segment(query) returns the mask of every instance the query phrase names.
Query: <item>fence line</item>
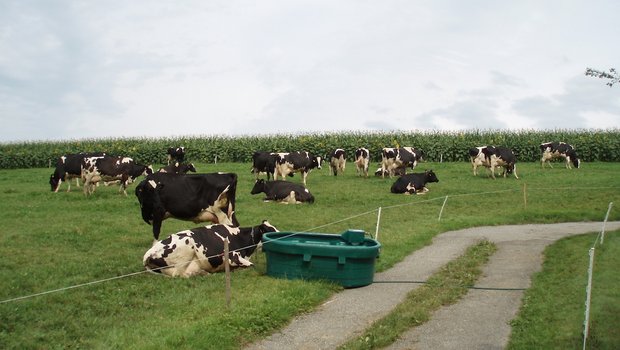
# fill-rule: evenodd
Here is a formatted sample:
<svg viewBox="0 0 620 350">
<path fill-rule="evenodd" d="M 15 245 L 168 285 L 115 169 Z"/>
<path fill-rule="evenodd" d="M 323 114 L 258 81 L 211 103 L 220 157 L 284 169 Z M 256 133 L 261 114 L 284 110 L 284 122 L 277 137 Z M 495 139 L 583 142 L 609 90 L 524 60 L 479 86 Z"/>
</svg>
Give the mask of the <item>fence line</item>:
<svg viewBox="0 0 620 350">
<path fill-rule="evenodd" d="M 198 259 L 194 259 L 169 266 L 129 273 L 127 274 L 65 287 L 4 300 L 0 300 L 0 304 L 8 303 L 54 293 L 87 286 L 134 276 L 149 272 L 155 272 L 162 269 L 191 263 L 193 261 L 202 260 L 222 256 L 224 254 L 218 254 L 207 257 Z M 374 209 L 339 220 L 305 230 L 280 237 L 273 240 L 284 239 L 298 234 L 310 232 L 322 228 L 350 220 L 371 213 L 378 212 L 375 237 L 378 237 L 380 215 L 382 209 L 389 209 L 412 205 L 422 204 L 442 199 L 444 200 L 439 216 L 440 218 L 447 200 L 448 196 L 444 196 L 426 200 L 381 207 Z M 452 197 L 459 197 L 475 195 L 481 195 L 510 192 L 520 191 L 520 189 L 503 190 L 484 192 L 478 192 L 450 195 Z M 254 244 L 231 251 L 231 253 L 258 246 L 258 244 Z M 613 202 L 610 203 L 605 220 L 606 221 Z M 616 187 L 596 187 L 601 189 L 610 188 L 618 188 Z M 573 190 L 575 188 L 563 188 Z M 561 190 L 561 188 L 550 190 Z"/>
</svg>

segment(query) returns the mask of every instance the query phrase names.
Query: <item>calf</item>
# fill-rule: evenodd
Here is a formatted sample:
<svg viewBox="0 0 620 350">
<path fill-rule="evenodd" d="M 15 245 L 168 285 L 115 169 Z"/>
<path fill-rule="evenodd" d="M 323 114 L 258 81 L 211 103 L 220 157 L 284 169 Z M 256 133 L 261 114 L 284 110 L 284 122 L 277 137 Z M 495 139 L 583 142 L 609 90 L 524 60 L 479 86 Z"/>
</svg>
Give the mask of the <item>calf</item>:
<svg viewBox="0 0 620 350">
<path fill-rule="evenodd" d="M 256 181 L 254 186 L 251 191 L 252 195 L 264 192 L 266 195 L 264 199 L 266 201 L 273 200 L 288 204 L 296 204 L 305 202 L 310 203 L 314 203 L 314 196 L 303 185 L 280 180 L 267 181 L 260 179 Z"/>
<path fill-rule="evenodd" d="M 167 161 L 168 159 L 167 165 L 171 165 L 169 164 L 173 162 L 183 163 L 185 155 L 185 147 L 169 147 L 167 150 Z"/>
<path fill-rule="evenodd" d="M 368 177 L 369 163 L 370 159 L 369 158 L 369 150 L 365 148 L 358 148 L 355 152 L 355 160 L 356 172 L 358 176 L 363 176 Z"/>
<path fill-rule="evenodd" d="M 313 168 L 321 169 L 322 158 L 319 156 L 315 156 L 308 152 L 277 153 L 275 167 L 274 179 L 277 180 L 279 176 L 284 180 L 287 175 L 297 172 L 301 172 L 303 184 L 307 186 L 307 175 Z"/>
<path fill-rule="evenodd" d="M 344 149 L 339 148 L 332 152 L 330 156 L 330 174 L 337 176 L 339 172 L 343 174 L 345 169 L 346 163 L 346 153 Z"/>
<path fill-rule="evenodd" d="M 488 146 L 481 151 L 485 154 L 486 161 L 489 163 L 489 168 L 492 178 L 495 179 L 495 168 L 499 167 L 503 167 L 503 177 L 505 178 L 507 174 L 514 174 L 515 178 L 518 179 L 516 171 L 516 157 L 513 152 L 509 148 L 503 147 L 496 147 Z"/>
<path fill-rule="evenodd" d="M 398 178 L 392 186 L 390 191 L 393 193 L 415 194 L 420 193 L 422 194 L 427 192 L 426 184 L 430 182 L 439 182 L 437 177 L 433 170 L 427 170 L 423 173 L 418 173 L 406 174 Z"/>
<path fill-rule="evenodd" d="M 166 167 L 162 167 L 157 171 L 160 172 L 167 173 L 184 174 L 188 172 L 196 172 L 196 169 L 193 163 L 185 164 L 181 164 L 178 162 L 173 163 L 175 164 L 167 165 Z"/>
<path fill-rule="evenodd" d="M 274 177 L 277 155 L 277 153 L 266 152 L 262 151 L 257 151 L 253 153 L 252 158 L 253 163 L 251 172 L 255 174 L 255 179 L 258 180 L 260 173 L 267 173 L 267 180 L 275 178 Z"/>
<path fill-rule="evenodd" d="M 146 177 L 136 188 L 135 193 L 140 204 L 142 217 L 145 222 L 153 226 L 153 237 L 158 240 L 162 223 L 165 219 L 172 217 L 182 220 L 192 221 L 196 223 L 208 221 L 228 225 L 239 226 L 238 222 L 234 213 L 237 181 L 237 175 L 233 173 L 189 174 L 155 173 Z"/>
<path fill-rule="evenodd" d="M 229 265 L 232 269 L 253 266 L 249 259 L 261 241 L 263 234 L 270 232 L 278 232 L 278 230 L 267 221 L 263 221 L 259 226 L 241 228 L 228 225 L 219 224 L 185 230 L 171 235 L 164 240 L 158 241 L 146 252 L 143 258 L 143 264 L 147 270 L 173 277 L 179 276 L 188 277 L 222 271 L 224 267 L 224 241 L 229 239 L 229 254 L 227 258 Z"/>
<path fill-rule="evenodd" d="M 84 194 L 87 195 L 94 193 L 96 184 L 100 181 L 109 182 L 120 182 L 119 192 L 123 192 L 127 196 L 126 188 L 130 184 L 138 177 L 144 175 L 153 174 L 152 167 L 136 164 L 130 157 L 123 157 L 109 156 L 108 155 L 97 157 L 88 157 L 83 160 L 83 165 L 82 178 L 84 182 Z"/>
<path fill-rule="evenodd" d="M 558 158 L 564 158 L 565 162 L 566 169 L 572 169 L 572 167 L 579 168 L 580 166 L 580 160 L 577 155 L 572 145 L 562 142 L 547 142 L 541 144 L 540 148 L 542 152 L 541 163 L 542 168 L 544 169 L 546 163 L 552 168 L 551 160 Z"/>
</svg>

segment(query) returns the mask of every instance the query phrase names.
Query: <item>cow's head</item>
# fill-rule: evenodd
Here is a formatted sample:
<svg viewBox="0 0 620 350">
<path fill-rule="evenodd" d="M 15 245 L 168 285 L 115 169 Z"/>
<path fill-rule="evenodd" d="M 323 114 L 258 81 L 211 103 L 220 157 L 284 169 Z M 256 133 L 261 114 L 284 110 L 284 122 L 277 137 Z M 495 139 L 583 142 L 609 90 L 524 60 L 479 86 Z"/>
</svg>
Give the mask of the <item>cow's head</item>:
<svg viewBox="0 0 620 350">
<path fill-rule="evenodd" d="M 189 163 L 187 166 L 187 171 L 196 173 L 197 171 L 193 163 Z"/>
<path fill-rule="evenodd" d="M 251 192 L 252 195 L 260 193 L 265 191 L 265 182 L 263 179 L 260 179 L 256 180 L 255 184 L 252 189 Z"/>
<path fill-rule="evenodd" d="M 164 185 L 160 183 L 157 183 L 153 180 L 145 179 L 136 186 L 135 194 L 140 204 L 142 217 L 144 221 L 150 225 L 152 224 L 155 215 L 163 216 L 165 214 L 165 210 L 162 204 L 159 196 L 159 192 Z"/>
<path fill-rule="evenodd" d="M 323 160 L 323 157 L 319 156 L 316 156 L 312 157 L 312 166 L 310 167 L 314 168 L 321 169 L 321 164 Z"/>
<path fill-rule="evenodd" d="M 59 176 L 55 173 L 54 173 L 50 175 L 50 179 L 49 182 L 51 186 L 51 191 L 53 192 L 57 191 L 62 181 L 60 176 Z"/>
<path fill-rule="evenodd" d="M 573 165 L 575 168 L 579 168 L 580 164 L 580 161 L 577 156 L 576 152 L 572 149 L 570 149 L 566 154 L 570 161 Z"/>
<path fill-rule="evenodd" d="M 425 170 L 425 176 L 426 182 L 439 182 L 439 181 L 436 175 L 433 171 L 434 170 Z"/>
<path fill-rule="evenodd" d="M 267 220 L 263 220 L 261 224 L 252 228 L 252 237 L 254 241 L 254 243 L 257 243 L 261 242 L 262 237 L 265 233 L 274 232 L 279 232 L 279 230 L 274 226 L 270 224 Z"/>
</svg>

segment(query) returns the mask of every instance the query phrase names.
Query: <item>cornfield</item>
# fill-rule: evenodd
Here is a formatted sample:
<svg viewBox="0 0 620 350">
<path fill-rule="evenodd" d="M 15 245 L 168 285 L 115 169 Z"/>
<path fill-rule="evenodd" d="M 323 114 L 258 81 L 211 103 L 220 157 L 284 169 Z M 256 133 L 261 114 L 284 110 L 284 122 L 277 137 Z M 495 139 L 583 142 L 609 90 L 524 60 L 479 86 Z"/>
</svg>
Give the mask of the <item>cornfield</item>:
<svg viewBox="0 0 620 350">
<path fill-rule="evenodd" d="M 0 143 L 0 169 L 23 168 L 35 168 L 54 166 L 56 159 L 63 154 L 83 152 L 103 152 L 131 157 L 141 164 L 161 164 L 166 162 L 166 151 L 168 147 L 184 146 L 186 150 L 186 160 L 199 162 L 250 162 L 252 153 L 259 150 L 272 152 L 307 151 L 317 155 L 325 156 L 337 148 L 344 148 L 350 160 L 356 148 L 363 147 L 370 149 L 372 161 L 379 161 L 382 147 L 412 146 L 423 150 L 427 161 L 467 161 L 469 148 L 484 145 L 492 145 L 509 147 L 514 151 L 519 161 L 524 162 L 538 161 L 540 157 L 539 143 L 553 141 L 563 141 L 573 145 L 582 161 L 620 161 L 620 129 L 577 130 L 561 129 L 544 131 L 536 130 L 504 131 L 499 130 L 441 131 L 348 132 L 336 133 L 288 134 L 235 136 L 200 136 L 165 138 L 119 138 L 85 139 L 61 141 L 30 141 L 15 143 Z"/>
</svg>

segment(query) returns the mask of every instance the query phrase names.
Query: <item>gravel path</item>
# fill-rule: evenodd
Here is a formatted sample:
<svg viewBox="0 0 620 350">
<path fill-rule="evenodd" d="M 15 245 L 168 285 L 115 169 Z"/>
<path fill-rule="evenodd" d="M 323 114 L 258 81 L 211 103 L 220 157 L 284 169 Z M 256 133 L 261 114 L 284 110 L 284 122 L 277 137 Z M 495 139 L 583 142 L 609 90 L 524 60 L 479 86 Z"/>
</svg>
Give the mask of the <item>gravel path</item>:
<svg viewBox="0 0 620 350">
<path fill-rule="evenodd" d="M 561 238 L 578 234 L 602 231 L 602 222 L 587 223 L 570 223 L 535 225 L 517 225 L 481 227 L 448 232 L 437 235 L 431 245 L 416 251 L 389 270 L 375 274 L 373 285 L 345 290 L 335 295 L 311 313 L 298 316 L 284 329 L 263 340 L 250 345 L 246 349 L 333 349 L 347 340 L 358 335 L 375 321 L 385 315 L 405 298 L 408 292 L 421 285 L 414 283 L 379 283 L 383 281 L 424 281 L 448 262 L 463 254 L 468 247 L 483 239 L 494 242 L 499 249 L 485 266 L 476 287 L 525 289 L 529 287 L 532 274 L 540 270 L 542 262 L 542 253 L 546 246 Z M 524 290 L 496 290 L 472 289 L 458 303 L 441 308 L 434 313 L 430 321 L 405 333 L 388 349 L 503 349 L 507 344 L 511 330 L 509 324 L 519 310 Z M 606 223 L 606 231 L 620 229 L 620 221 Z"/>
</svg>

